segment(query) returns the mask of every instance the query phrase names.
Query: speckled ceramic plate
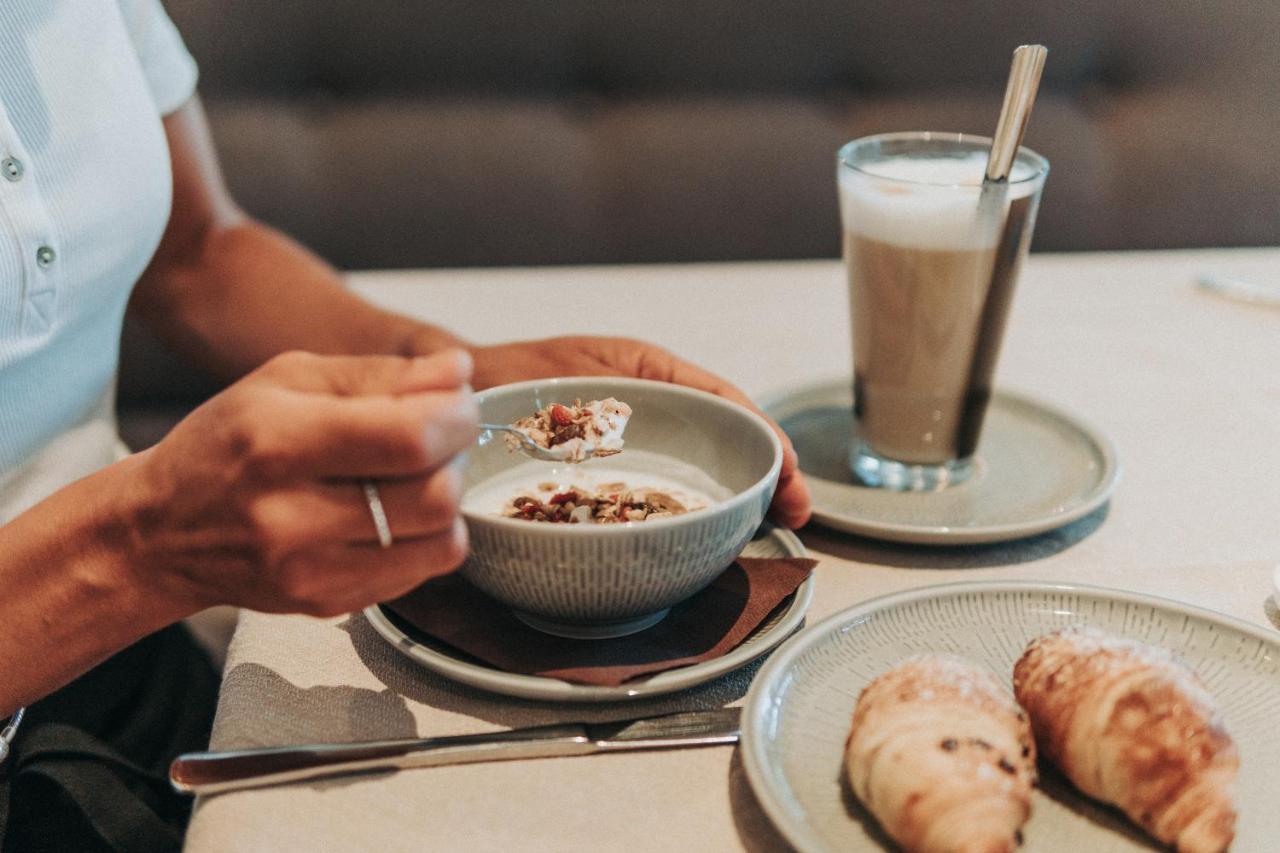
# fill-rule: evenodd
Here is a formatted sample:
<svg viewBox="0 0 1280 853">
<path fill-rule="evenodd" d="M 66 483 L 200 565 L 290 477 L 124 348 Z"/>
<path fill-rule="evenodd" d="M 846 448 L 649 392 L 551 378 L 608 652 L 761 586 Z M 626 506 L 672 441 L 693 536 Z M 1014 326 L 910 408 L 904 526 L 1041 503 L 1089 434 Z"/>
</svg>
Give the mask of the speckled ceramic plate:
<svg viewBox="0 0 1280 853">
<path fill-rule="evenodd" d="M 1018 395 L 996 392 L 989 405 L 973 474 L 964 483 L 936 492 L 897 492 L 860 486 L 852 477 L 847 464 L 853 422 L 851 382 L 836 380 L 805 387 L 768 402 L 764 408 L 792 439 L 813 492 L 815 520 L 834 529 L 880 539 L 920 544 L 979 544 L 1018 539 L 1051 530 L 1081 518 L 1098 508 L 1110 497 L 1120 472 L 1112 444 L 1099 432 L 1054 408 Z"/>
<path fill-rule="evenodd" d="M 743 763 L 760 803 L 787 839 L 800 851 L 877 851 L 892 848 L 842 782 L 843 749 L 857 696 L 870 680 L 912 654 L 931 651 L 958 654 L 990 668 L 1009 685 L 1013 665 L 1030 639 L 1068 624 L 1083 623 L 1170 649 L 1197 672 L 1217 698 L 1242 760 L 1236 799 L 1239 815 L 1234 851 L 1271 851 L 1280 835 L 1280 809 L 1275 808 L 1274 775 L 1280 764 L 1280 634 L 1221 614 L 1153 596 L 1094 587 L 1026 582 L 970 582 L 930 587 L 878 598 L 831 616 L 794 637 L 769 660 L 757 676 L 747 698 L 742 735 Z M 1050 771 L 1035 794 L 1032 818 L 1024 829 L 1027 850 L 1087 850 L 1091 853 L 1161 849 L 1115 811 L 1090 802 Z"/>
<path fill-rule="evenodd" d="M 463 683 L 492 692 L 529 699 L 571 702 L 610 702 L 645 698 L 674 692 L 698 685 L 737 669 L 776 647 L 802 624 L 812 597 L 814 580 L 812 575 L 789 596 L 740 644 L 722 657 L 636 679 L 619 686 L 597 686 L 576 684 L 553 678 L 508 673 L 478 661 L 442 644 L 431 643 L 425 638 L 409 635 L 396 624 L 395 617 L 376 605 L 363 612 L 376 631 L 389 643 L 408 658 L 430 670 Z M 803 544 L 791 531 L 766 524 L 742 552 L 743 556 L 761 558 L 807 556 Z"/>
</svg>

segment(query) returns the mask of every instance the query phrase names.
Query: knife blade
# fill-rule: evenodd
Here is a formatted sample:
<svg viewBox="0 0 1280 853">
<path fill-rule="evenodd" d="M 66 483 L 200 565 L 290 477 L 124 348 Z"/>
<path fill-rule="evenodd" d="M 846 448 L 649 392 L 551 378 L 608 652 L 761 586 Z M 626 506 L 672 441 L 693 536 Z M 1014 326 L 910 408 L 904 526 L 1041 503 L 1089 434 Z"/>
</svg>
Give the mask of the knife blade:
<svg viewBox="0 0 1280 853">
<path fill-rule="evenodd" d="M 285 747 L 188 753 L 178 756 L 170 766 L 170 784 L 181 793 L 208 794 L 349 774 L 465 763 L 582 755 L 609 752 L 735 744 L 739 739 L 740 708 L 723 708 L 601 723 L 569 723 L 478 734 L 343 744 L 314 744 Z"/>
</svg>

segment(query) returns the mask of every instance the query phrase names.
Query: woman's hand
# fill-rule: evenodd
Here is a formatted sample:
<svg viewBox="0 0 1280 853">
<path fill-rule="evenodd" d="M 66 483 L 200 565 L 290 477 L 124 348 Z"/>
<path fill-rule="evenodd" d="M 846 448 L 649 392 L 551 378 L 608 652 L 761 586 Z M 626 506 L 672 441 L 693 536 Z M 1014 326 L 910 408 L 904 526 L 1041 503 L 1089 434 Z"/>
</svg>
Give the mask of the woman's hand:
<svg viewBox="0 0 1280 853">
<path fill-rule="evenodd" d="M 450 350 L 428 358 L 330 357 L 293 353 L 278 356 L 196 410 L 146 455 L 142 476 L 148 497 L 140 528 L 133 535 L 150 575 L 174 595 L 197 606 L 224 602 L 264 611 L 335 615 L 400 595 L 430 577 L 456 568 L 466 555 L 466 531 L 459 515 L 461 472 L 450 461 L 475 440 L 478 412 L 470 392 L 472 361 L 464 351 Z M 376 480 L 395 540 L 391 548 L 381 549 L 360 482 Z"/>
<path fill-rule="evenodd" d="M 745 394 L 724 379 L 695 366 L 654 345 L 633 339 L 575 336 L 472 348 L 475 363 L 474 386 L 481 388 L 529 379 L 571 375 L 629 376 L 676 383 L 713 393 L 741 404 L 764 416 Z M 779 523 L 792 528 L 800 527 L 808 521 L 811 510 L 811 499 L 808 487 L 798 469 L 796 454 L 788 437 L 770 420 L 781 440 L 784 452 L 779 484 L 773 501 L 772 514 Z"/>
</svg>

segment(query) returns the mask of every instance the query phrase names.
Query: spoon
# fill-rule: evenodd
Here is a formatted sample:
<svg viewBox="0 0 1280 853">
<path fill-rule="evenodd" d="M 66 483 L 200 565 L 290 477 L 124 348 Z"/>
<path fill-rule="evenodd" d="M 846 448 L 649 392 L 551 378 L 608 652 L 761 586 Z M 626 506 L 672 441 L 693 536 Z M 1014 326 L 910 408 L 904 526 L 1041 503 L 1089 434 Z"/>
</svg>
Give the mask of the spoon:
<svg viewBox="0 0 1280 853">
<path fill-rule="evenodd" d="M 995 132 L 983 184 L 1003 182 L 1007 180 L 1027 125 L 1037 92 L 1048 51 L 1043 45 L 1021 45 L 1014 50 L 1003 104 Z"/>
<path fill-rule="evenodd" d="M 1021 45 L 1014 50 L 1003 103 L 993 138 L 979 199 L 978 227 L 986 233 L 1002 227 L 1007 183 L 1031 113 L 1048 51 L 1043 45 Z"/>
<path fill-rule="evenodd" d="M 521 446 L 521 452 L 530 457 L 544 461 L 561 462 L 568 461 L 566 456 L 551 449 L 542 447 L 535 442 L 524 432 L 510 425 L 480 423 L 479 428 L 483 431 L 502 432 L 517 436 Z M 595 453 L 595 447 L 587 447 L 582 449 L 583 459 L 591 458 Z"/>
</svg>

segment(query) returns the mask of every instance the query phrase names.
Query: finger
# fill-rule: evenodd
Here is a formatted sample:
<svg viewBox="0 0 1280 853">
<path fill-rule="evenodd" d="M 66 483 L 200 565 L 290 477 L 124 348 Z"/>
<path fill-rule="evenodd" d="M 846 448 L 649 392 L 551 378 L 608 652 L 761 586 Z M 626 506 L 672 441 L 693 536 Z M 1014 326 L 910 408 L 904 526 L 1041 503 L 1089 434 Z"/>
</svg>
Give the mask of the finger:
<svg viewBox="0 0 1280 853">
<path fill-rule="evenodd" d="M 273 492 L 259 500 L 255 509 L 257 520 L 266 535 L 283 550 L 294 551 L 329 543 L 374 544 L 378 542 L 377 528 L 360 482 L 353 480 L 309 483 L 287 490 Z M 463 473 L 457 465 L 445 465 L 427 475 L 395 480 L 380 480 L 376 486 L 394 540 L 403 540 L 435 534 L 450 529 L 458 516 L 463 487 Z"/>
<path fill-rule="evenodd" d="M 763 418 L 775 432 L 781 441 L 783 452 L 780 480 L 790 479 L 798 471 L 798 458 L 790 437 L 744 393 L 731 383 L 717 375 L 668 354 L 661 353 L 671 362 L 665 380 L 706 391 L 739 403 Z"/>
<path fill-rule="evenodd" d="M 807 483 L 799 471 L 798 457 L 790 437 L 744 393 L 731 383 L 719 376 L 662 351 L 655 357 L 647 368 L 659 375 L 654 377 L 710 392 L 740 404 L 762 417 L 779 438 L 782 448 L 782 459 L 778 485 L 771 508 L 771 516 L 780 524 L 793 529 L 801 527 L 810 520 L 812 508 L 812 497 Z"/>
<path fill-rule="evenodd" d="M 790 529 L 797 529 L 808 523 L 812 514 L 812 499 L 809 487 L 803 475 L 797 471 L 787 478 L 780 478 L 770 510 L 770 517 L 779 524 Z"/>
<path fill-rule="evenodd" d="M 374 603 L 391 600 L 405 594 L 428 579 L 454 571 L 465 559 L 468 541 L 465 523 L 459 518 L 449 529 L 431 536 L 399 541 L 386 550 L 376 546 L 351 546 L 329 549 L 311 557 L 296 570 L 302 573 L 301 581 L 295 578 L 290 585 L 296 605 L 306 612 L 322 615 L 336 615 L 361 609 Z"/>
<path fill-rule="evenodd" d="M 479 412 L 470 390 L 419 393 L 401 396 L 337 397 L 298 393 L 276 394 L 272 399 L 271 424 L 254 431 L 251 450 L 257 461 L 273 469 L 308 477 L 407 477 L 432 471 L 471 445 L 478 432 Z"/>
<path fill-rule="evenodd" d="M 411 358 L 381 355 L 361 356 L 330 356 L 299 352 L 286 353 L 271 360 L 259 372 L 261 376 L 268 377 L 293 390 L 344 396 L 376 395 L 380 394 L 397 395 L 427 391 L 456 389 L 471 382 L 474 361 L 464 349 L 448 349 L 427 357 Z"/>
</svg>

